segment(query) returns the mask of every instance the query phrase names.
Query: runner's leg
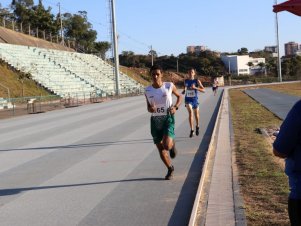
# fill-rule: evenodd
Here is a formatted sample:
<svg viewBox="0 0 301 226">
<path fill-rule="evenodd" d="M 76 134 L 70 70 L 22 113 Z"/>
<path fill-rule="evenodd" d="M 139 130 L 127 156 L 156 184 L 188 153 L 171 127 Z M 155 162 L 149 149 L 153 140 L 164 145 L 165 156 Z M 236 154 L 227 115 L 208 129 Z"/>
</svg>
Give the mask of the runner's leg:
<svg viewBox="0 0 301 226">
<path fill-rule="evenodd" d="M 159 151 L 161 159 L 167 168 L 168 169 L 167 173 L 165 177 L 165 180 L 171 180 L 173 177 L 174 167 L 171 163 L 171 161 L 169 157 L 169 153 L 168 150 L 172 147 L 173 143 L 173 139 L 167 136 L 164 136 L 163 140 L 161 143 L 157 144 L 156 145 Z M 164 141 L 164 145 L 163 143 Z"/>
<path fill-rule="evenodd" d="M 186 107 L 188 111 L 189 115 L 189 124 L 191 129 L 190 133 L 190 137 L 192 137 L 194 132 L 193 125 L 194 122 L 193 115 L 192 105 L 190 104 L 186 104 Z"/>
<path fill-rule="evenodd" d="M 156 144 L 156 145 L 160 155 L 160 157 L 163 162 L 167 168 L 171 166 L 171 161 L 169 155 L 169 149 L 165 149 L 162 143 L 162 142 L 158 144 Z"/>
<path fill-rule="evenodd" d="M 194 109 L 194 113 L 196 122 L 196 134 L 198 137 L 199 133 L 199 107 L 198 107 Z"/>
<path fill-rule="evenodd" d="M 186 107 L 188 111 L 189 115 L 189 124 L 192 131 L 193 129 L 193 119 L 194 121 L 193 117 L 193 113 L 191 104 L 186 104 Z"/>
</svg>

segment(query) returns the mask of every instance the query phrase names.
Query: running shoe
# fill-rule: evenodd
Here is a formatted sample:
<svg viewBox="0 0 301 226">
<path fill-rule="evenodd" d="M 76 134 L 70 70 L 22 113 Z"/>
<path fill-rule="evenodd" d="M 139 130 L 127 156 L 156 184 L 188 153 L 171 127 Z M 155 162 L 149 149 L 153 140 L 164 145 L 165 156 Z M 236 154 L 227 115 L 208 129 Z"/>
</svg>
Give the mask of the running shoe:
<svg viewBox="0 0 301 226">
<path fill-rule="evenodd" d="M 190 133 L 189 137 L 192 138 L 194 135 L 194 130 L 191 130 Z"/>
<path fill-rule="evenodd" d="M 200 135 L 199 134 L 199 126 L 196 126 L 196 136 Z"/>
<path fill-rule="evenodd" d="M 173 177 L 174 167 L 172 164 L 169 168 L 168 166 L 168 171 L 166 177 L 165 175 L 165 180 L 171 180 Z"/>
<path fill-rule="evenodd" d="M 175 141 L 173 145 L 173 146 L 169 151 L 170 156 L 172 159 L 176 157 L 177 153 L 177 150 L 175 146 Z"/>
</svg>

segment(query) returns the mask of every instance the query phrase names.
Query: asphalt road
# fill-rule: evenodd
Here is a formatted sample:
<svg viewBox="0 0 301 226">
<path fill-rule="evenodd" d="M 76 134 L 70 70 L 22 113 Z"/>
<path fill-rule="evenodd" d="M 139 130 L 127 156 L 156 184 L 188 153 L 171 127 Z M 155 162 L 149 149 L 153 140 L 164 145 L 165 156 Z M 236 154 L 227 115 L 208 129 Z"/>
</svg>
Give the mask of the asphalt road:
<svg viewBox="0 0 301 226">
<path fill-rule="evenodd" d="M 202 166 L 211 136 L 218 108 L 221 91 L 215 97 L 209 88 L 205 94 L 200 94 L 200 133 L 198 137 L 189 138 L 188 115 L 183 103 L 176 115 L 176 140 L 179 153 L 173 163 L 175 167 L 175 175 L 173 180 L 167 181 L 163 180 L 166 170 L 151 139 L 149 121 L 150 116 L 146 109 L 144 96 L 132 97 L 96 104 L 88 105 L 32 115 L 28 115 L 0 121 L 0 226 L 35 226 L 112 225 L 129 225 L 133 226 L 148 225 L 187 225 L 189 219 L 202 170 Z"/>
</svg>

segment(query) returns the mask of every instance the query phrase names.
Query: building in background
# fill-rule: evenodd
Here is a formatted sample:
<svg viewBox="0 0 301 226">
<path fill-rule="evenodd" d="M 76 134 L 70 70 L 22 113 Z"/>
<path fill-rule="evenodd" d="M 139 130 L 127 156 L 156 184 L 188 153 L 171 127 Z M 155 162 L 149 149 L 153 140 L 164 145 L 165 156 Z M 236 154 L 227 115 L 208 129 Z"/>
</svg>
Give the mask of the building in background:
<svg viewBox="0 0 301 226">
<path fill-rule="evenodd" d="M 257 58 L 249 57 L 249 55 L 223 55 L 222 54 L 221 59 L 225 66 L 228 70 L 229 74 L 237 75 L 253 75 L 259 73 L 265 73 L 265 58 Z"/>
<path fill-rule="evenodd" d="M 277 46 L 265 46 L 264 51 L 267 52 L 271 53 L 272 58 L 273 57 L 277 57 L 278 55 L 277 56 L 278 50 Z"/>
<path fill-rule="evenodd" d="M 190 54 L 192 53 L 199 54 L 199 53 L 207 50 L 206 46 L 187 46 L 187 51 L 188 55 L 190 52 Z"/>
<path fill-rule="evenodd" d="M 289 42 L 284 44 L 285 50 L 285 56 L 290 56 L 297 55 L 295 54 L 299 51 L 297 50 L 301 50 L 299 48 L 299 44 L 295 42 Z"/>
</svg>

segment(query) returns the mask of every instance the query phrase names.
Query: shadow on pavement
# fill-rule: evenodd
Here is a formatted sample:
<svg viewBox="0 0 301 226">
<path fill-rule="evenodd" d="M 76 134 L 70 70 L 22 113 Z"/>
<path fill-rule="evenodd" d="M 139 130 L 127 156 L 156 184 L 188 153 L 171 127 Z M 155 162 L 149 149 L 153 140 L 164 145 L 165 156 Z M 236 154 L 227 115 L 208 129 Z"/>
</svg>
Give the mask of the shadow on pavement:
<svg viewBox="0 0 301 226">
<path fill-rule="evenodd" d="M 65 185 L 60 185 L 48 186 L 20 188 L 4 189 L 0 189 L 0 197 L 3 196 L 15 195 L 23 192 L 26 191 L 42 190 L 47 189 L 67 188 L 69 187 L 88 186 L 97 185 L 113 183 L 133 182 L 153 181 L 156 181 L 165 180 L 161 178 L 138 178 L 136 179 L 117 180 L 113 181 L 96 182 L 88 183 L 73 184 Z"/>
<path fill-rule="evenodd" d="M 95 143 L 79 144 L 64 145 L 52 146 L 37 147 L 21 148 L 1 149 L 0 148 L 0 152 L 16 151 L 20 151 L 25 150 L 23 151 L 30 150 L 40 150 L 59 149 L 69 149 L 84 148 L 104 146 L 119 145 L 134 145 L 138 143 L 149 143 L 153 144 L 153 140 L 151 139 L 141 139 L 139 140 L 131 140 L 117 141 L 97 142 Z M 179 137 L 178 139 L 177 137 L 177 142 L 181 142 L 186 140 L 186 138 L 184 137 Z"/>
</svg>

